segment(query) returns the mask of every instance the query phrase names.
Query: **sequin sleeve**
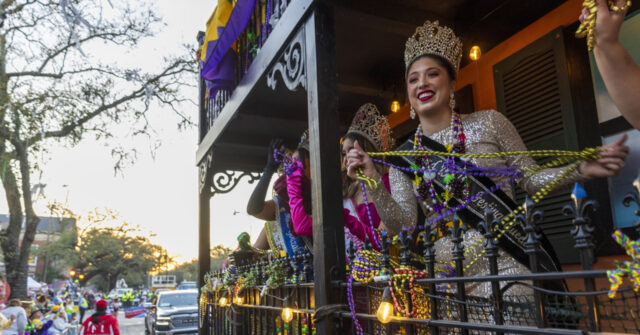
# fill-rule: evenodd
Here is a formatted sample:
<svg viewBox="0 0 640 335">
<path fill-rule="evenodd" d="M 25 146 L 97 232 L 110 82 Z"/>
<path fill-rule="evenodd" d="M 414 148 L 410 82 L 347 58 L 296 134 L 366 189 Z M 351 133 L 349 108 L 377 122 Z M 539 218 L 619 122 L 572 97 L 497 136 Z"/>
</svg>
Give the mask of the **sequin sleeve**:
<svg viewBox="0 0 640 335">
<path fill-rule="evenodd" d="M 413 185 L 410 179 L 400 171 L 392 167 L 389 171 L 390 194 L 384 187 L 378 187 L 374 190 L 368 189 L 381 220 L 392 234 L 398 234 L 403 226 L 415 226 L 417 219 L 417 201 L 413 192 Z M 380 179 L 377 185 L 382 186 L 382 182 Z"/>
<path fill-rule="evenodd" d="M 515 127 L 504 115 L 496 111 L 489 111 L 488 115 L 493 126 L 496 131 L 494 135 L 497 143 L 500 147 L 500 151 L 508 152 L 515 151 L 523 151 L 527 149 Z M 542 188 L 567 170 L 570 166 L 563 166 L 563 167 L 543 169 L 528 177 L 522 178 L 518 181 L 518 186 L 531 195 L 541 190 Z M 519 166 L 525 168 L 534 168 L 538 166 L 534 159 L 529 156 L 523 155 L 519 156 L 510 156 L 506 158 L 506 166 Z M 575 169 L 555 187 L 554 191 L 564 190 L 568 188 L 576 182 L 586 180 Z"/>
</svg>

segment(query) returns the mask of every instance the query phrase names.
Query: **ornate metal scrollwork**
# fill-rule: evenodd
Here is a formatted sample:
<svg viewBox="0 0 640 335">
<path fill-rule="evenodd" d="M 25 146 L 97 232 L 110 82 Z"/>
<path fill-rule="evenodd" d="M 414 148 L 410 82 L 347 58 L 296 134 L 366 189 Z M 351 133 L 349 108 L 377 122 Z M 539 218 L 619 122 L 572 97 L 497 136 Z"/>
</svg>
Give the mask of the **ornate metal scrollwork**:
<svg viewBox="0 0 640 335">
<path fill-rule="evenodd" d="M 251 184 L 260 178 L 261 174 L 256 172 L 248 172 L 234 171 L 226 170 L 228 171 L 220 172 L 216 173 L 213 177 L 213 183 L 211 188 L 211 192 L 212 196 L 216 194 L 222 194 L 227 193 L 234 189 L 237 185 L 239 181 L 243 178 L 247 177 L 250 184 Z"/>
<path fill-rule="evenodd" d="M 201 193 L 210 185 L 209 181 L 210 169 L 213 158 L 211 152 L 209 152 L 203 162 L 200 163 L 199 168 L 199 192 Z"/>
<path fill-rule="evenodd" d="M 280 72 L 285 85 L 289 90 L 294 91 L 301 85 L 305 90 L 307 85 L 306 74 L 306 61 L 304 28 L 301 28 L 291 42 L 286 48 L 273 67 L 269 72 L 267 76 L 267 84 L 271 89 L 275 90 L 277 85 L 276 73 Z"/>
</svg>

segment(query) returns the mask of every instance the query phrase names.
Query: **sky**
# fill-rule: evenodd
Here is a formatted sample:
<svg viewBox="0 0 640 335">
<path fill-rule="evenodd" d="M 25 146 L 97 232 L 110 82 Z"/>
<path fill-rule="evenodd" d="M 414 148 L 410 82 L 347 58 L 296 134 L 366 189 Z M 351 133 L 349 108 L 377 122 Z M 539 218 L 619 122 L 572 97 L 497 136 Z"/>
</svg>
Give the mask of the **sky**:
<svg viewBox="0 0 640 335">
<path fill-rule="evenodd" d="M 153 106 L 150 111 L 150 121 L 161 144 L 153 158 L 150 153 L 148 140 L 141 138 L 123 145 L 141 148 L 135 165 L 125 169 L 122 174 L 114 175 L 114 160 L 104 143 L 95 141 L 89 135 L 76 147 L 71 148 L 52 144 L 42 174 L 32 174 L 32 184 L 42 183 L 47 185 L 44 190 L 45 198 L 38 199 L 35 204 L 36 214 L 44 216 L 50 215 L 45 205 L 53 199 L 67 204 L 68 208 L 81 215 L 98 207 L 105 207 L 118 211 L 124 220 L 156 234 L 152 241 L 163 246 L 180 262 L 197 257 L 198 239 L 198 172 L 195 163 L 195 154 L 197 147 L 197 126 L 183 131 L 177 130 L 177 119 L 173 112 Z M 139 48 L 123 55 L 115 55 L 123 65 L 139 64 L 143 58 L 145 67 L 160 64 L 160 55 L 168 53 L 179 53 L 182 44 L 196 45 L 196 32 L 205 29 L 205 25 L 216 4 L 215 0 L 156 0 L 157 11 L 162 17 L 166 26 L 156 35 L 144 41 Z M 262 228 L 262 223 L 246 215 L 246 204 L 253 187 L 244 181 L 228 194 L 215 196 L 211 204 L 211 246 L 222 244 L 231 247 L 237 246 L 236 237 L 245 230 L 255 239 Z M 198 107 L 186 104 L 184 112 L 197 121 Z M 4 192 L 0 188 L 0 213 L 8 213 Z M 183 95 L 197 100 L 197 88 L 184 89 Z"/>
</svg>

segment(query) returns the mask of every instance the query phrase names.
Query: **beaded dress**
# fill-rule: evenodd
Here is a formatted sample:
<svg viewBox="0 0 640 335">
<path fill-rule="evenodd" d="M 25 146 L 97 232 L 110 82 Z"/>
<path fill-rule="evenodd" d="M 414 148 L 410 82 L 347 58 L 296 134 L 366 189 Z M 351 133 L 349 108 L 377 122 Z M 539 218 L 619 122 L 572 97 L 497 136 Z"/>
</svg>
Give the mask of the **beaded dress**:
<svg viewBox="0 0 640 335">
<path fill-rule="evenodd" d="M 428 209 L 425 203 L 418 203 L 411 175 L 391 167 L 389 174 L 392 194 L 380 189 L 368 190 L 377 208 L 381 219 L 393 233 L 398 233 L 402 226 L 416 226 L 420 217 L 429 220 L 437 215 Z M 466 137 L 466 152 L 471 153 L 522 151 L 527 149 L 515 128 L 501 113 L 492 110 L 474 112 L 462 119 Z M 519 186 L 532 195 L 541 189 L 555 177 L 565 171 L 566 167 L 561 167 L 542 170 L 528 178 L 522 178 L 517 181 Z M 471 163 L 484 167 L 505 167 L 509 166 L 532 167 L 538 166 L 531 157 L 525 156 L 490 158 L 472 158 Z M 472 262 L 475 255 L 480 254 L 484 246 L 479 240 L 484 238 L 478 230 L 470 229 L 463 235 L 466 253 L 465 266 Z M 528 268 L 501 248 L 498 263 L 500 274 L 518 274 L 531 272 Z M 452 261 L 452 238 L 448 235 L 437 240 L 435 244 L 437 261 Z M 489 263 L 485 257 L 479 257 L 465 272 L 465 276 L 489 275 Z M 490 282 L 467 284 L 467 294 L 483 297 L 489 297 L 491 293 Z M 443 145 L 451 144 L 451 126 L 429 136 L 429 138 Z M 514 285 L 505 292 L 509 295 L 531 295 L 531 290 L 523 286 Z M 575 172 L 558 185 L 559 189 L 568 187 L 582 178 Z M 513 185 L 507 184 L 501 188 L 508 197 L 514 199 Z M 502 182 L 506 177 L 490 177 L 495 184 Z M 420 206 L 423 216 L 418 213 L 417 207 Z"/>
</svg>

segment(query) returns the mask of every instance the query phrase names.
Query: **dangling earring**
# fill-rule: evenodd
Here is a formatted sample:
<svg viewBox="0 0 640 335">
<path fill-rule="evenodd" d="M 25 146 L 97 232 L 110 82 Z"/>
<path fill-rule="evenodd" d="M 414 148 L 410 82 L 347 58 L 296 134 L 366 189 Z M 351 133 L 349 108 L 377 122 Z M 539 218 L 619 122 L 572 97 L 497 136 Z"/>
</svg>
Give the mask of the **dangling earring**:
<svg viewBox="0 0 640 335">
<path fill-rule="evenodd" d="M 410 115 L 411 119 L 415 119 L 416 115 L 416 113 L 413 107 L 411 107 L 410 111 Z"/>
<path fill-rule="evenodd" d="M 453 111 L 456 105 L 455 101 L 455 97 L 453 92 L 451 92 L 450 97 L 449 106 L 451 109 Z"/>
</svg>

